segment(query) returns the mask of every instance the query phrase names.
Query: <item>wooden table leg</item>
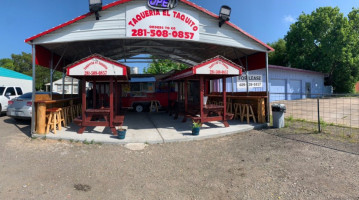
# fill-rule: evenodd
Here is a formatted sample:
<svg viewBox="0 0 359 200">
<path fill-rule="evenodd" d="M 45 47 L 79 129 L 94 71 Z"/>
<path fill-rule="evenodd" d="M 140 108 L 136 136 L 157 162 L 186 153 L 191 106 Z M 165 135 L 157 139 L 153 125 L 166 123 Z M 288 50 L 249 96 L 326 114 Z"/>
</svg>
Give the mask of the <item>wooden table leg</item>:
<svg viewBox="0 0 359 200">
<path fill-rule="evenodd" d="M 37 104 L 36 121 L 36 132 L 39 134 L 45 134 L 46 122 L 46 104 L 44 103 L 39 103 Z"/>
<path fill-rule="evenodd" d="M 118 135 L 117 131 L 115 127 L 110 127 L 111 130 L 114 136 L 117 136 Z"/>
<path fill-rule="evenodd" d="M 79 134 L 83 134 L 83 133 L 86 128 L 86 127 L 81 126 L 77 133 Z"/>
</svg>

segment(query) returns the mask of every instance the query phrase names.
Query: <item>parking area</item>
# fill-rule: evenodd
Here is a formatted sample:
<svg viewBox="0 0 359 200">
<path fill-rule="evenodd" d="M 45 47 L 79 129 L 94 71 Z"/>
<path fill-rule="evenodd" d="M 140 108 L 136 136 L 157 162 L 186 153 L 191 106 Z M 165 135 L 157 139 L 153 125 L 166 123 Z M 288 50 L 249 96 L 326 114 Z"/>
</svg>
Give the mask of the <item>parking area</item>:
<svg viewBox="0 0 359 200">
<path fill-rule="evenodd" d="M 269 129 L 257 131 L 253 130 L 227 136 L 195 141 L 159 144 L 142 144 L 144 148 L 137 151 L 127 145 L 118 145 L 90 144 L 72 141 L 41 139 L 31 139 L 25 134 L 29 129 L 29 122 L 17 122 L 3 115 L 0 119 L 1 134 L 0 147 L 0 199 L 162 199 L 357 199 L 359 195 L 359 171 L 359 150 L 357 144 L 328 140 L 314 136 L 310 133 L 302 132 L 294 134 L 290 128 L 282 129 Z"/>
</svg>

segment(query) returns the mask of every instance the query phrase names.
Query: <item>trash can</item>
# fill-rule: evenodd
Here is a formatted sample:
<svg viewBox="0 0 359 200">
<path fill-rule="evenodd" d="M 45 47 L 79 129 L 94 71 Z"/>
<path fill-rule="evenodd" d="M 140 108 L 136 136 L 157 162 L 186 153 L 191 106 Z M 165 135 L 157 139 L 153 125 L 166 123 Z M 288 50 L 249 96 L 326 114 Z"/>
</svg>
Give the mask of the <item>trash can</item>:
<svg viewBox="0 0 359 200">
<path fill-rule="evenodd" d="M 286 112 L 286 108 L 285 104 L 273 104 L 272 107 L 273 124 L 273 127 L 276 128 L 280 128 L 284 127 L 285 123 L 284 125 L 284 113 Z"/>
</svg>

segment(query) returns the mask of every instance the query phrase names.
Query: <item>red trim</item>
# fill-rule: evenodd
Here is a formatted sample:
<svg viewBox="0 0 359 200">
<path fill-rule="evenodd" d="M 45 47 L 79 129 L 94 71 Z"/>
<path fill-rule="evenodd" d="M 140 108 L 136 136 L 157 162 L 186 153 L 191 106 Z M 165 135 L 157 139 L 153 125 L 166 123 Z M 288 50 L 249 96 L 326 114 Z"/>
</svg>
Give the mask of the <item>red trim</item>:
<svg viewBox="0 0 359 200">
<path fill-rule="evenodd" d="M 123 76 L 127 76 L 127 66 L 120 63 L 115 62 L 113 61 L 97 55 L 92 55 L 94 56 L 90 56 L 84 59 L 74 63 L 66 68 L 67 70 L 66 74 L 69 75 L 69 73 L 70 69 L 71 69 L 77 66 L 90 60 L 94 58 L 96 58 L 100 60 L 105 61 L 114 65 L 123 69 Z"/>
<path fill-rule="evenodd" d="M 62 28 L 66 26 L 70 25 L 93 14 L 89 12 L 85 14 L 71 20 L 63 24 L 57 26 L 41 33 L 31 37 L 25 40 L 26 43 L 45 35 Z M 271 51 L 274 51 L 274 49 L 268 45 L 264 43 L 248 33 L 242 30 L 242 29 L 235 25 L 230 22 L 226 22 L 226 24 L 232 27 L 245 35 L 250 38 L 254 40 Z M 218 18 L 219 16 L 193 3 L 188 0 L 179 0 L 182 2 L 205 13 L 215 18 Z M 134 0 L 120 0 L 115 2 L 114 2 L 104 6 L 101 10 L 106 10 L 115 6 L 128 2 L 132 1 Z"/>
<path fill-rule="evenodd" d="M 225 63 L 237 69 L 241 72 L 242 68 L 241 70 L 241 67 L 237 66 L 232 63 L 229 62 L 225 60 L 220 57 L 215 57 L 217 58 L 212 59 L 200 64 L 193 67 L 194 73 L 195 75 L 197 70 L 197 69 L 212 62 L 216 62 L 216 61 L 220 60 Z"/>
<path fill-rule="evenodd" d="M 192 76 L 192 75 L 196 75 L 197 72 L 196 72 L 198 68 L 199 68 L 210 63 L 215 62 L 219 60 L 226 64 L 239 70 L 239 74 L 237 75 L 241 75 L 242 73 L 242 68 L 234 63 L 232 63 L 220 57 L 216 57 L 214 58 L 199 64 L 195 66 L 178 72 L 172 75 L 165 79 L 165 81 L 174 80 L 175 80 Z M 192 73 L 189 72 L 193 71 L 192 72 Z"/>
<path fill-rule="evenodd" d="M 80 20 L 92 15 L 94 13 L 89 12 L 85 14 L 75 18 L 69 21 L 59 25 L 41 33 L 31 37 L 25 40 L 25 43 L 29 42 L 40 37 L 45 35 L 62 28 L 72 24 Z M 132 1 L 133 0 L 121 0 L 114 2 L 104 6 L 102 9 L 102 10 L 106 10 L 110 8 L 127 2 Z"/>
<path fill-rule="evenodd" d="M 230 22 L 227 21 L 226 24 L 232 27 L 241 32 L 248 37 L 254 40 L 264 46 L 271 51 L 274 51 L 274 49 L 268 45 L 264 43 L 248 33 L 242 30 L 242 29 L 235 25 Z M 195 8 L 213 17 L 218 18 L 219 18 L 219 16 L 197 5 L 192 2 L 191 2 L 187 0 L 181 0 L 181 2 L 186 3 L 186 4 Z"/>
</svg>

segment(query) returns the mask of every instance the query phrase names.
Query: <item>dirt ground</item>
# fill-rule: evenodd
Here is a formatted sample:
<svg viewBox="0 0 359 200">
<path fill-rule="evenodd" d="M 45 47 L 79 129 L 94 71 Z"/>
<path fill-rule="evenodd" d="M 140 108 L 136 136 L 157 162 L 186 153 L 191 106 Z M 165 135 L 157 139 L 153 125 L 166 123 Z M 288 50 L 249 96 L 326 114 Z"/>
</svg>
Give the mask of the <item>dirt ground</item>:
<svg viewBox="0 0 359 200">
<path fill-rule="evenodd" d="M 134 151 L 118 145 L 83 144 L 79 143 L 38 139 L 31 139 L 26 134 L 29 130 L 29 123 L 25 122 L 15 125 L 13 120 L 3 116 L 0 120 L 0 199 L 136 199 L 355 199 L 359 199 L 359 145 L 355 143 L 344 142 L 330 139 L 318 134 L 311 134 L 307 132 L 293 131 L 289 127 L 279 130 L 271 129 L 241 133 L 230 136 L 200 141 L 173 143 L 158 145 L 149 145 L 144 150 Z"/>
</svg>

